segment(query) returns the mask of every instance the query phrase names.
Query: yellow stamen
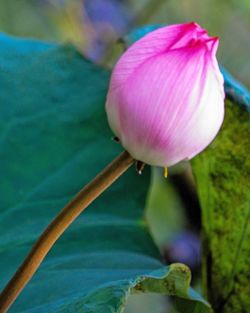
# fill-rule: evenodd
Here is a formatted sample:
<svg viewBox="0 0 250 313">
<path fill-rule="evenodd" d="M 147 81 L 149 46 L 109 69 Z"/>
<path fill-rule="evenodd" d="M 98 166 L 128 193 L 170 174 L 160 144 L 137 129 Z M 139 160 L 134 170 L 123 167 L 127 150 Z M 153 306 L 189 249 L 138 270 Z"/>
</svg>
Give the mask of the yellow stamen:
<svg viewBox="0 0 250 313">
<path fill-rule="evenodd" d="M 164 177 L 167 178 L 168 176 L 168 168 L 166 167 L 164 167 Z"/>
</svg>

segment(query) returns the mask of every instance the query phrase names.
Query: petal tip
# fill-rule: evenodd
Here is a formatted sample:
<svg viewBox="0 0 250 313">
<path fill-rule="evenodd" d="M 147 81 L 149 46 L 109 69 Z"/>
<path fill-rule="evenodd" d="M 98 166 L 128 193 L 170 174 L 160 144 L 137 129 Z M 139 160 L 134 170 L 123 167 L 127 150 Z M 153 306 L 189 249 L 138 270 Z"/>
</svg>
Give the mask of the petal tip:
<svg viewBox="0 0 250 313">
<path fill-rule="evenodd" d="M 211 51 L 213 55 L 217 55 L 216 54 L 218 48 L 219 42 L 219 38 L 217 37 L 210 37 L 206 42 L 208 48 L 210 52 Z"/>
</svg>

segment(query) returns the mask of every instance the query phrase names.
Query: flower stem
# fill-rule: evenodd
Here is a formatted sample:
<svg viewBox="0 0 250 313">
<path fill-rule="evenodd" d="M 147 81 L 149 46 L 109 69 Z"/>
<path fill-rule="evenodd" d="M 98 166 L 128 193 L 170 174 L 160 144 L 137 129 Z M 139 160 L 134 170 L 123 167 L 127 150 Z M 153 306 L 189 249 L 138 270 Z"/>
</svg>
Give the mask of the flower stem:
<svg viewBox="0 0 250 313">
<path fill-rule="evenodd" d="M 47 254 L 57 240 L 86 207 L 90 204 L 116 180 L 134 163 L 134 159 L 125 151 L 115 159 L 99 174 L 88 184 L 66 205 L 49 225 L 41 235 L 26 258 L 0 295 L 0 312 L 5 313 L 18 296 L 22 290 L 32 277 Z"/>
</svg>

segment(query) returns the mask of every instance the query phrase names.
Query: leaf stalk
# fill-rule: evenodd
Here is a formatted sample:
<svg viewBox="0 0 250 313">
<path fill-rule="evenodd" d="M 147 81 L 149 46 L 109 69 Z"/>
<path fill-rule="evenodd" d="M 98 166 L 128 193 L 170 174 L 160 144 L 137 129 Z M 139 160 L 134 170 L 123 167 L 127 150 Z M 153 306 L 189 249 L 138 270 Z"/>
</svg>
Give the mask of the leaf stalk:
<svg viewBox="0 0 250 313">
<path fill-rule="evenodd" d="M 134 159 L 130 156 L 128 152 L 125 151 L 115 159 L 101 172 L 89 183 L 65 206 L 48 226 L 36 242 L 28 255 L 17 271 L 1 293 L 0 296 L 0 313 L 4 313 L 8 311 L 9 308 L 33 276 L 44 259 L 55 243 L 76 218 L 99 196 L 115 181 L 134 163 Z"/>
</svg>

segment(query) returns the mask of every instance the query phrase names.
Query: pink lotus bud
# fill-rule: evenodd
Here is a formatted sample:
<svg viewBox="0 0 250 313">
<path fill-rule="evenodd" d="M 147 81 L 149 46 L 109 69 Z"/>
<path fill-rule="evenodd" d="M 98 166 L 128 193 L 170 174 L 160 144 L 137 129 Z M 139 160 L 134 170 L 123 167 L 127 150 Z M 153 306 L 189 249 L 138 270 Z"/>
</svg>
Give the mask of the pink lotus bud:
<svg viewBox="0 0 250 313">
<path fill-rule="evenodd" d="M 183 160 L 190 159 L 203 150 L 214 139 L 222 124 L 224 113 L 224 99 L 223 78 L 219 69 L 215 54 L 218 46 L 218 38 L 208 36 L 207 32 L 195 23 L 188 23 L 163 27 L 148 34 L 131 46 L 120 58 L 113 71 L 106 104 L 106 109 L 110 126 L 114 133 L 120 140 L 124 148 L 137 160 L 153 165 L 167 167 L 175 164 Z"/>
</svg>

